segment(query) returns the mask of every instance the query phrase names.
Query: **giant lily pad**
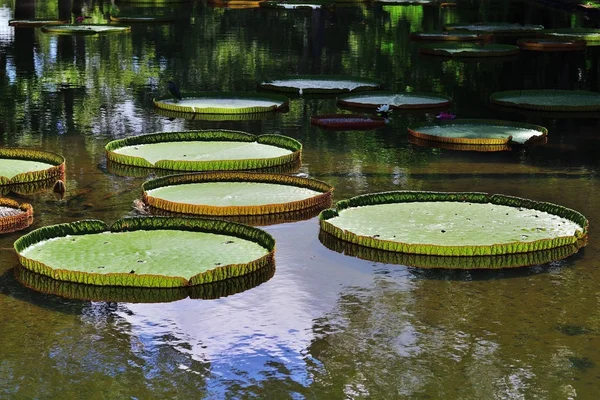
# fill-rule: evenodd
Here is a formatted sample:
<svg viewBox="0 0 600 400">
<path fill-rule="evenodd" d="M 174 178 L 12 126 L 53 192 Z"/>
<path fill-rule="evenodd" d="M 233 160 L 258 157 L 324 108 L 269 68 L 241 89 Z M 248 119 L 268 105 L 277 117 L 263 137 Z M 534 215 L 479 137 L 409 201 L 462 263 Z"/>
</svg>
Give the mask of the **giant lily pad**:
<svg viewBox="0 0 600 400">
<path fill-rule="evenodd" d="M 229 114 L 214 114 L 182 112 L 172 111 L 160 108 L 156 108 L 156 114 L 169 118 L 169 119 L 178 118 L 189 120 L 202 121 L 254 121 L 270 119 L 275 117 L 274 113 L 263 112 L 257 113 Z"/>
<path fill-rule="evenodd" d="M 304 1 L 262 1 L 259 3 L 260 7 L 266 8 L 283 9 L 287 10 L 306 9 L 306 10 L 319 9 L 323 7 L 330 6 L 334 3 L 331 1 L 320 1 L 311 1 L 310 2 Z"/>
<path fill-rule="evenodd" d="M 375 249 L 412 254 L 447 256 L 490 256 L 538 251 L 576 244 L 586 240 L 589 225 L 587 219 L 578 212 L 558 205 L 502 195 L 493 195 L 485 193 L 450 193 L 399 191 L 363 195 L 339 202 L 334 209 L 325 210 L 320 214 L 321 230 L 341 240 Z"/>
<path fill-rule="evenodd" d="M 131 26 L 112 24 L 66 24 L 62 25 L 46 25 L 41 28 L 42 32 L 63 35 L 91 35 L 105 33 L 111 33 L 128 32 L 131 30 Z"/>
<path fill-rule="evenodd" d="M 536 39 L 521 39 L 517 41 L 518 47 L 523 50 L 552 52 L 557 51 L 584 51 L 586 48 L 586 42 L 582 40 L 572 40 L 557 38 L 538 38 Z"/>
<path fill-rule="evenodd" d="M 256 228 L 221 220 L 159 217 L 141 217 L 118 220 L 109 228 L 103 221 L 91 220 L 48 226 L 35 230 L 21 237 L 14 243 L 21 265 L 30 270 L 57 280 L 98 285 L 165 288 L 189 286 L 218 281 L 247 274 L 272 265 L 275 241 L 269 234 Z"/>
<path fill-rule="evenodd" d="M 560 29 L 544 30 L 541 33 L 544 37 L 557 38 L 568 40 L 581 40 L 586 42 L 587 46 L 596 46 L 600 45 L 600 29 L 580 28 L 564 28 Z"/>
<path fill-rule="evenodd" d="M 9 25 L 16 27 L 40 27 L 48 25 L 60 25 L 67 24 L 70 20 L 58 20 L 43 18 L 35 18 L 31 19 L 15 19 L 9 20 Z"/>
<path fill-rule="evenodd" d="M 452 99 L 448 97 L 434 94 L 414 93 L 407 93 L 378 92 L 374 93 L 364 93 L 341 96 L 338 99 L 338 105 L 346 107 L 375 109 L 381 105 L 386 104 L 392 109 L 421 109 L 447 107 L 451 104 Z"/>
<path fill-rule="evenodd" d="M 192 286 L 168 288 L 155 288 L 120 286 L 102 286 L 56 280 L 47 276 L 36 273 L 20 266 L 14 267 L 14 276 L 19 283 L 33 290 L 43 293 L 73 299 L 89 301 L 144 303 L 156 303 L 176 301 L 187 298 L 196 299 L 215 299 L 236 294 L 255 287 L 269 280 L 274 274 L 276 267 L 272 264 L 248 274 L 219 281 Z"/>
<path fill-rule="evenodd" d="M 443 42 L 449 41 L 456 42 L 486 42 L 492 39 L 492 35 L 490 34 L 466 32 L 454 32 L 444 31 L 442 32 L 415 32 L 410 35 L 411 39 L 420 41 Z"/>
<path fill-rule="evenodd" d="M 209 173 L 173 175 L 148 181 L 143 184 L 143 202 L 152 207 L 173 212 L 189 214 L 225 216 L 276 214 L 305 210 L 323 209 L 330 206 L 333 187 L 317 180 L 286 175 L 233 172 Z"/>
<path fill-rule="evenodd" d="M 177 101 L 172 98 L 162 98 L 154 99 L 154 105 L 159 108 L 171 111 L 204 114 L 233 114 L 256 113 L 279 111 L 285 110 L 288 106 L 289 102 L 287 98 L 281 95 L 252 93 L 232 92 L 207 92 L 203 93 L 197 93 L 183 94 L 183 99 Z"/>
<path fill-rule="evenodd" d="M 515 23 L 466 23 L 468 24 L 460 23 L 455 24 L 449 24 L 444 26 L 444 30 L 452 30 L 450 31 L 459 30 L 493 33 L 500 34 L 519 34 L 537 32 L 545 28 L 541 25 L 523 25 Z"/>
<path fill-rule="evenodd" d="M 335 94 L 380 89 L 383 83 L 379 80 L 347 76 L 299 75 L 295 76 L 289 76 L 278 79 L 263 82 L 258 85 L 261 89 L 295 93 L 300 94 Z"/>
<path fill-rule="evenodd" d="M 111 162 L 137 167 L 184 171 L 246 170 L 255 169 L 263 169 L 293 164 L 300 160 L 302 145 L 294 139 L 280 135 L 266 135 L 256 136 L 240 131 L 214 130 L 208 131 L 164 132 L 137 136 L 109 142 L 106 146 L 107 157 Z"/>
<path fill-rule="evenodd" d="M 547 129 L 541 126 L 508 121 L 476 119 L 459 119 L 435 124 L 423 124 L 408 128 L 408 131 L 411 135 L 421 139 L 442 143 L 459 144 L 475 146 L 483 146 L 484 149 L 489 149 L 489 146 L 496 146 L 503 147 L 508 150 L 508 145 L 513 144 L 524 145 L 545 140 L 547 133 Z"/>
<path fill-rule="evenodd" d="M 176 21 L 176 17 L 172 16 L 161 16 L 139 15 L 131 15 L 127 16 L 123 15 L 111 15 L 110 18 L 111 21 L 119 23 L 160 23 L 171 22 Z"/>
<path fill-rule="evenodd" d="M 27 184 L 37 182 L 42 182 L 50 180 L 54 183 L 58 179 L 64 179 L 65 161 L 63 157 L 56 154 L 40 150 L 20 148 L 0 148 L 0 186 Z"/>
<path fill-rule="evenodd" d="M 438 43 L 422 45 L 419 49 L 420 53 L 424 54 L 454 57 L 504 57 L 516 55 L 520 52 L 518 46 L 499 44 L 487 44 L 483 45 L 468 43 Z"/>
<path fill-rule="evenodd" d="M 33 221 L 33 209 L 31 205 L 27 203 L 20 204 L 13 200 L 5 198 L 0 198 L 0 233 L 9 233 L 24 229 L 31 225 Z"/>
<path fill-rule="evenodd" d="M 490 256 L 458 256 L 452 257 L 411 254 L 375 249 L 340 240 L 331 235 L 321 231 L 319 235 L 320 242 L 326 247 L 336 252 L 366 260 L 390 264 L 396 264 L 419 268 L 434 269 L 455 269 L 460 270 L 483 269 L 496 269 L 525 267 L 545 264 L 566 258 L 576 253 L 587 242 L 581 241 L 575 244 L 550 249 L 531 252 Z"/>
<path fill-rule="evenodd" d="M 490 102 L 501 106 L 521 108 L 544 111 L 568 112 L 575 111 L 583 111 L 587 112 L 594 111 L 600 111 L 600 93 L 586 91 L 564 90 L 514 90 L 512 91 L 502 91 L 493 93 L 490 97 Z"/>
</svg>

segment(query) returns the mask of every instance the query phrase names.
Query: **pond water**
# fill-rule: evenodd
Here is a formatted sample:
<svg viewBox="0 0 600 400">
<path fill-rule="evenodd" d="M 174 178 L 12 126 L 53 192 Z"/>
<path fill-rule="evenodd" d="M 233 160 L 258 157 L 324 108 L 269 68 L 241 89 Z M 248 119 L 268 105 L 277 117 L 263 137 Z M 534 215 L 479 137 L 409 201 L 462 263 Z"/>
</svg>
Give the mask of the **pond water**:
<svg viewBox="0 0 600 400">
<path fill-rule="evenodd" d="M 418 43 L 409 39 L 410 32 L 440 30 L 444 24 L 482 21 L 542 24 L 549 28 L 597 27 L 599 22 L 527 1 L 460 1 L 457 8 L 418 5 L 346 4 L 320 10 L 228 9 L 197 1 L 157 9 L 180 16 L 176 23 L 134 25 L 130 33 L 95 36 L 52 36 L 37 29 L 11 28 L 7 22 L 32 4 L 38 17 L 57 17 L 57 1 L 24 3 L 0 0 L 0 138 L 2 146 L 40 148 L 66 156 L 67 193 L 61 201 L 49 193 L 8 197 L 32 203 L 36 217 L 32 228 L 91 217 L 108 223 L 135 214 L 131 204 L 141 197 L 142 177 L 123 176 L 108 169 L 103 148 L 108 141 L 148 132 L 218 128 L 288 135 L 304 143 L 301 173 L 333 184 L 335 201 L 370 192 L 400 189 L 502 193 L 557 203 L 578 210 L 590 219 L 589 245 L 565 260 L 523 269 L 461 272 L 428 270 L 369 261 L 336 253 L 319 243 L 317 218 L 263 227 L 277 239 L 276 269 L 272 277 L 254 288 L 215 299 L 182 298 L 162 303 L 82 301 L 36 292 L 21 285 L 12 273 L 17 261 L 12 245 L 22 232 L 0 236 L 0 398 L 135 398 L 448 399 L 595 398 L 600 388 L 600 268 L 600 243 L 595 236 L 600 219 L 600 118 L 506 111 L 490 108 L 489 94 L 503 89 L 576 89 L 600 91 L 600 48 L 561 53 L 524 52 L 508 59 L 456 60 L 418 55 Z M 311 115 L 338 113 L 335 98 L 293 97 L 289 111 L 250 121 L 189 120 L 162 116 L 153 109 L 152 98 L 167 95 L 167 81 L 178 82 L 182 92 L 215 91 L 254 91 L 258 82 L 293 74 L 347 74 L 382 79 L 390 91 L 410 90 L 452 96 L 455 102 L 450 111 L 460 118 L 509 119 L 548 127 L 548 144 L 513 152 L 475 153 L 420 147 L 408 142 L 407 125 L 435 120 L 436 112 L 394 112 L 386 128 L 368 131 L 324 131 L 310 124 Z M 100 23 L 110 10 L 110 2 L 83 3 L 88 22 Z M 157 13 L 150 6 L 137 9 L 117 1 L 123 15 Z M 498 40 L 513 45 L 515 36 Z"/>
</svg>

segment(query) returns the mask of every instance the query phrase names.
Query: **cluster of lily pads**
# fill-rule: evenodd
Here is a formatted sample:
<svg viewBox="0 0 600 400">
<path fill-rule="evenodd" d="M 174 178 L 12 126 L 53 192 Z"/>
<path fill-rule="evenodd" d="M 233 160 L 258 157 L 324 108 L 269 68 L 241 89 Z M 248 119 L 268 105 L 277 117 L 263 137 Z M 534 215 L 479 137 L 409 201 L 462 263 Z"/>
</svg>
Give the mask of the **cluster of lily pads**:
<svg viewBox="0 0 600 400">
<path fill-rule="evenodd" d="M 210 297 L 237 292 L 247 284 L 258 284 L 274 275 L 275 238 L 255 226 L 319 217 L 321 242 L 330 249 L 363 258 L 429 268 L 500 268 L 526 266 L 567 257 L 586 244 L 589 224 L 584 215 L 563 206 L 503 195 L 474 192 L 431 192 L 399 191 L 368 194 L 340 201 L 331 209 L 333 187 L 323 181 L 291 175 L 301 165 L 302 143 L 282 135 L 256 135 L 231 129 L 153 133 L 111 141 L 105 146 L 108 170 L 124 175 L 147 176 L 149 171 L 162 171 L 164 175 L 144 182 L 141 197 L 135 204 L 140 216 L 118 220 L 110 226 L 95 219 L 42 227 L 20 237 L 13 243 L 22 267 L 15 275 L 23 284 L 42 291 L 83 298 L 152 301 L 187 297 Z M 310 122 L 327 129 L 365 129 L 384 126 L 386 121 L 381 115 L 393 110 L 448 109 L 453 99 L 439 94 L 383 91 L 383 81 L 361 77 L 296 75 L 259 82 L 257 93 L 188 93 L 153 100 L 158 111 L 193 118 L 241 118 L 286 110 L 291 96 L 317 96 L 336 95 L 338 107 L 363 113 L 313 116 Z M 485 151 L 509 150 L 511 145 L 544 141 L 548 132 L 544 127 L 507 121 L 459 119 L 411 126 L 408 131 L 414 144 L 435 143 L 440 147 Z M 27 149 L 0 149 L 0 187 L 4 193 L 43 190 L 64 191 L 65 158 L 52 153 Z M 471 24 L 447 26 L 446 33 L 413 33 L 413 40 L 444 42 L 421 47 L 421 52 L 431 54 L 477 53 L 488 56 L 502 51 L 515 53 L 515 49 L 471 42 L 489 41 L 491 34 L 540 31 L 537 26 Z M 600 111 L 600 93 L 573 91 L 522 91 L 494 92 L 490 101 L 498 106 L 550 111 Z M 29 227 L 33 219 L 33 206 L 1 198 L 0 203 L 0 232 L 11 232 Z M 521 48 L 562 47 L 566 42 L 526 40 L 519 41 Z M 220 282 L 232 282 L 234 290 L 218 286 Z M 55 28 L 48 25 L 43 29 L 51 33 Z"/>
</svg>

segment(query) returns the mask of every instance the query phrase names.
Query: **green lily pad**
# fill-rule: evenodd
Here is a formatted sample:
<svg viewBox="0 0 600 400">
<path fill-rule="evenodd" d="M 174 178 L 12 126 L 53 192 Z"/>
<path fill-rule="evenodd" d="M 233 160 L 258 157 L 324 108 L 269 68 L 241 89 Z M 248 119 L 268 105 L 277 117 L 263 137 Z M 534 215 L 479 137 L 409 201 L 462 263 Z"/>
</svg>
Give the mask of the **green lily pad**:
<svg viewBox="0 0 600 400">
<path fill-rule="evenodd" d="M 600 93 L 586 91 L 564 90 L 514 90 L 512 91 L 503 91 L 493 93 L 490 97 L 491 103 L 502 106 L 513 107 L 544 111 L 555 111 L 560 112 L 583 111 L 587 112 L 594 111 L 600 111 Z"/>
<path fill-rule="evenodd" d="M 396 5 L 400 6 L 405 5 L 432 5 L 437 3 L 437 0 L 374 0 L 374 2 L 379 3 L 386 5 Z"/>
<path fill-rule="evenodd" d="M 143 184 L 143 202 L 152 207 L 178 213 L 225 216 L 277 214 L 317 208 L 323 209 L 330 206 L 333 188 L 325 183 L 317 180 L 286 175 L 225 172 L 227 173 L 210 173 L 173 175 L 148 181 Z"/>
<path fill-rule="evenodd" d="M 586 42 L 587 46 L 600 46 L 600 29 L 580 28 L 563 28 L 561 29 L 544 30 L 540 33 L 545 37 L 558 38 L 569 40 L 581 40 Z"/>
<path fill-rule="evenodd" d="M 339 239 L 375 249 L 413 254 L 448 256 L 485 256 L 531 252 L 572 245 L 587 239 L 588 220 L 577 212 L 561 206 L 503 195 L 492 195 L 485 193 L 448 193 L 399 191 L 364 195 L 338 202 L 335 209 L 324 210 L 320 215 L 321 229 Z"/>
<path fill-rule="evenodd" d="M 333 1 L 312 1 L 308 2 L 296 1 L 261 1 L 259 4 L 260 7 L 265 8 L 283 9 L 288 10 L 304 9 L 309 10 L 318 9 L 329 6 L 333 5 Z"/>
<path fill-rule="evenodd" d="M 422 124 L 408 128 L 408 132 L 412 135 L 421 139 L 446 143 L 474 145 L 498 145 L 517 144 L 522 145 L 531 143 L 545 139 L 547 133 L 547 129 L 541 126 L 514 122 L 510 121 L 475 119 L 459 119 L 435 124 Z"/>
<path fill-rule="evenodd" d="M 64 179 L 65 161 L 63 157 L 52 153 L 39 150 L 19 148 L 0 148 L 0 186 L 9 185 L 26 184 L 34 182 L 50 180 Z"/>
<path fill-rule="evenodd" d="M 108 160 L 117 163 L 137 167 L 184 171 L 250 170 L 257 169 L 264 169 L 294 164 L 300 159 L 302 145 L 294 139 L 280 135 L 266 135 L 256 136 L 240 131 L 213 130 L 208 131 L 164 132 L 137 136 L 109 142 L 106 146 Z"/>
<path fill-rule="evenodd" d="M 421 41 L 443 42 L 450 41 L 463 42 L 478 41 L 483 42 L 488 41 L 492 38 L 491 34 L 478 33 L 464 32 L 454 32 L 445 31 L 441 32 L 415 32 L 410 35 L 411 39 Z"/>
<path fill-rule="evenodd" d="M 234 114 L 257 113 L 279 111 L 283 111 L 288 107 L 289 101 L 286 97 L 280 95 L 236 92 L 206 92 L 204 93 L 197 93 L 183 94 L 183 99 L 179 100 L 175 100 L 169 97 L 153 99 L 154 105 L 159 108 L 172 111 L 202 114 Z"/>
<path fill-rule="evenodd" d="M 119 23 L 160 23 L 171 22 L 176 21 L 176 17 L 172 16 L 161 16 L 139 15 L 131 15 L 127 16 L 123 15 L 116 16 L 111 14 L 110 19 L 111 21 Z"/>
<path fill-rule="evenodd" d="M 58 280 L 97 285 L 147 287 L 179 287 L 207 283 L 243 275 L 273 264 L 274 239 L 266 232 L 244 225 L 218 220 L 159 217 L 139 217 L 119 220 L 109 228 L 102 221 L 88 220 L 43 227 L 21 237 L 14 243 L 21 265 L 32 271 Z"/>
<path fill-rule="evenodd" d="M 260 83 L 259 88 L 266 90 L 271 90 L 285 92 L 291 92 L 299 94 L 335 94 L 380 89 L 383 83 L 379 80 L 348 76 L 306 75 L 297 75 L 295 76 L 288 76 Z"/>
<path fill-rule="evenodd" d="M 451 104 L 452 99 L 448 97 L 434 94 L 414 93 L 410 93 L 377 92 L 375 93 L 365 93 L 346 95 L 338 97 L 338 104 L 343 107 L 376 109 L 378 107 L 385 104 L 389 105 L 390 109 L 422 109 L 443 107 L 447 107 Z"/>
<path fill-rule="evenodd" d="M 502 34 L 512 33 L 519 34 L 537 32 L 545 28 L 541 25 L 523 25 L 515 23 L 466 23 L 468 24 L 460 23 L 455 24 L 449 24 L 444 26 L 444 30 L 461 30 Z"/>
<path fill-rule="evenodd" d="M 419 51 L 423 54 L 456 57 L 504 57 L 516 55 L 520 52 L 518 46 L 498 44 L 491 44 L 481 45 L 469 43 L 437 43 L 435 44 L 427 44 L 419 47 Z"/>
<path fill-rule="evenodd" d="M 26 287 L 39 292 L 71 299 L 90 301 L 141 303 L 160 303 L 176 301 L 187 298 L 196 299 L 216 299 L 236 294 L 258 286 L 273 277 L 275 270 L 275 265 L 269 265 L 252 273 L 219 281 L 192 286 L 169 288 L 155 288 L 120 286 L 100 286 L 56 280 L 44 275 L 38 274 L 20 266 L 14 268 L 14 275 L 17 281 Z"/>
<path fill-rule="evenodd" d="M 9 20 L 9 26 L 20 27 L 40 27 L 48 25 L 60 25 L 67 24 L 70 20 L 59 20 L 43 18 L 35 18 L 31 19 L 15 19 Z"/>
<path fill-rule="evenodd" d="M 103 33 L 109 33 L 130 32 L 131 26 L 111 24 L 65 24 L 63 25 L 48 25 L 41 28 L 42 32 L 55 34 L 68 35 L 91 35 Z"/>
</svg>

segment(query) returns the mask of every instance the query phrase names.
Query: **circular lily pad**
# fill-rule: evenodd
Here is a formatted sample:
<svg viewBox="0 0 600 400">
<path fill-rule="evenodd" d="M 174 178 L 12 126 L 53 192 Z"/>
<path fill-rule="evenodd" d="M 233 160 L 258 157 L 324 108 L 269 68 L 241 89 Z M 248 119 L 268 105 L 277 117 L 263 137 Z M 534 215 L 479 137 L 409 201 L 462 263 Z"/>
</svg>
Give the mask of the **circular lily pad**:
<svg viewBox="0 0 600 400">
<path fill-rule="evenodd" d="M 541 32 L 544 37 L 559 38 L 567 40 L 580 40 L 585 41 L 587 46 L 600 46 L 600 29 L 578 28 L 564 28 L 560 29 L 544 30 Z"/>
<path fill-rule="evenodd" d="M 261 1 L 259 4 L 260 7 L 265 8 L 283 9 L 288 10 L 305 9 L 310 10 L 330 6 L 333 4 L 331 1 L 312 1 L 308 2 L 296 1 Z"/>
<path fill-rule="evenodd" d="M 581 241 L 575 244 L 550 249 L 524 253 L 508 254 L 492 256 L 457 256 L 453 257 L 412 254 L 381 250 L 370 247 L 361 246 L 356 244 L 340 240 L 331 235 L 321 231 L 319 235 L 320 242 L 329 249 L 345 255 L 356 257 L 361 259 L 389 264 L 395 264 L 428 269 L 452 269 L 461 270 L 514 268 L 540 265 L 566 258 L 576 253 L 587 242 Z"/>
<path fill-rule="evenodd" d="M 13 200 L 6 198 L 0 198 L 0 233 L 8 233 L 18 231 L 27 228 L 33 221 L 33 209 L 31 205 L 27 203 L 20 204 Z"/>
<path fill-rule="evenodd" d="M 36 182 L 42 182 L 50 180 L 54 183 L 58 179 L 64 179 L 65 165 L 65 161 L 63 157 L 49 152 L 39 150 L 20 148 L 0 148 L 0 186 L 23 184 L 28 184 Z"/>
<path fill-rule="evenodd" d="M 48 25 L 60 25 L 67 24 L 70 20 L 58 20 L 42 18 L 35 18 L 31 19 L 15 19 L 9 20 L 9 26 L 20 27 L 40 27 Z"/>
<path fill-rule="evenodd" d="M 335 209 L 324 210 L 320 215 L 321 229 L 341 240 L 375 249 L 412 254 L 447 256 L 486 256 L 521 253 L 544 250 L 575 244 L 586 239 L 589 225 L 587 219 L 577 212 L 558 205 L 502 195 L 492 195 L 485 193 L 448 193 L 399 191 L 369 194 L 338 202 Z"/>
<path fill-rule="evenodd" d="M 273 277 L 275 270 L 275 265 L 263 267 L 257 271 L 244 275 L 210 283 L 200 285 L 170 288 L 158 288 L 115 286 L 102 286 L 56 280 L 44 275 L 38 274 L 20 266 L 14 268 L 14 275 L 17 281 L 22 285 L 38 292 L 73 299 L 88 301 L 141 303 L 157 303 L 177 301 L 187 298 L 196 299 L 215 299 L 236 294 L 258 286 Z"/>
<path fill-rule="evenodd" d="M 131 26 L 110 24 L 65 24 L 63 25 L 48 25 L 41 28 L 42 32 L 55 34 L 68 35 L 91 35 L 103 33 L 109 33 L 130 32 Z"/>
<path fill-rule="evenodd" d="M 224 173 L 209 173 L 173 175 L 148 181 L 143 184 L 143 200 L 145 204 L 155 208 L 178 213 L 201 215 L 228 216 L 277 214 L 318 208 L 323 209 L 330 206 L 333 187 L 323 182 L 317 180 L 286 175 L 231 172 Z"/>
<path fill-rule="evenodd" d="M 341 106 L 356 108 L 364 108 L 375 109 L 380 106 L 386 104 L 392 109 L 422 109 L 443 107 L 447 107 L 451 104 L 452 99 L 448 97 L 434 94 L 414 93 L 402 93 L 380 92 L 374 93 L 364 93 L 340 96 L 337 103 Z"/>
<path fill-rule="evenodd" d="M 260 83 L 259 85 L 260 89 L 301 94 L 335 94 L 380 89 L 383 83 L 379 80 L 347 76 L 333 76 L 311 75 L 297 75 L 295 76 L 289 76 Z"/>
<path fill-rule="evenodd" d="M 300 158 L 302 145 L 294 139 L 280 135 L 264 135 L 256 136 L 240 131 L 214 130 L 208 131 L 164 132 L 137 136 L 109 142 L 106 147 L 108 161 L 135 167 L 153 168 L 182 171 L 249 170 L 271 168 L 296 163 Z"/>
<path fill-rule="evenodd" d="M 119 23 L 160 23 L 171 22 L 176 21 L 176 18 L 172 16 L 150 16 L 142 15 L 134 16 L 136 15 L 124 16 L 117 16 L 111 15 L 110 18 L 111 21 Z"/>
<path fill-rule="evenodd" d="M 331 114 L 327 115 L 319 115 L 311 117 L 311 123 L 325 129 L 336 130 L 366 130 L 380 128 L 386 126 L 385 118 L 376 116 L 349 114 Z"/>
<path fill-rule="evenodd" d="M 182 100 L 176 100 L 170 97 L 154 99 L 154 105 L 159 108 L 171 111 L 204 114 L 233 114 L 256 113 L 280 111 L 288 107 L 289 101 L 286 97 L 272 94 L 215 92 L 216 93 L 204 92 L 206 93 L 185 94 Z"/>
<path fill-rule="evenodd" d="M 555 51 L 584 51 L 586 48 L 586 42 L 582 40 L 574 40 L 547 38 L 540 38 L 538 39 L 521 39 L 517 41 L 517 45 L 521 50 L 554 52 Z"/>
<path fill-rule="evenodd" d="M 272 236 L 256 228 L 221 220 L 159 217 L 141 217 L 118 220 L 109 228 L 103 221 L 91 220 L 48 226 L 32 231 L 15 241 L 14 246 L 22 266 L 32 271 L 58 280 L 97 285 L 163 288 L 189 286 L 218 281 L 247 274 L 272 265 L 275 242 Z"/>
<path fill-rule="evenodd" d="M 179 118 L 188 120 L 205 121 L 254 121 L 270 119 L 275 117 L 274 113 L 263 112 L 257 113 L 231 114 L 204 114 L 185 112 L 181 112 L 166 110 L 167 109 L 156 108 L 155 110 L 157 114 L 168 118 Z"/>
<path fill-rule="evenodd" d="M 467 43 L 439 43 L 437 44 L 427 44 L 419 47 L 419 51 L 423 54 L 454 57 L 504 57 L 516 55 L 520 52 L 518 46 L 498 44 L 490 44 L 482 45 Z"/>
<path fill-rule="evenodd" d="M 443 32 L 415 32 L 410 35 L 411 39 L 421 41 L 444 42 L 448 41 L 457 42 L 486 42 L 490 40 L 494 36 L 491 34 L 478 33 L 464 32 L 451 32 L 445 31 Z"/>
<path fill-rule="evenodd" d="M 461 23 L 449 24 L 444 26 L 444 30 L 462 30 L 480 32 L 484 32 L 500 34 L 506 34 L 511 33 L 517 34 L 537 32 L 545 28 L 541 25 L 524 25 L 513 23 L 469 23 L 467 24 Z"/>
<path fill-rule="evenodd" d="M 423 139 L 417 137 L 409 134 L 408 138 L 409 142 L 415 145 L 422 147 L 462 151 L 491 152 L 506 151 L 510 151 L 511 147 L 507 144 L 491 145 L 478 145 L 454 143 L 441 142 Z"/>
<path fill-rule="evenodd" d="M 515 90 L 513 91 L 503 91 L 493 93 L 490 97 L 491 103 L 503 106 L 545 111 L 569 112 L 574 111 L 600 111 L 600 93 L 587 91 L 555 90 Z"/>
<path fill-rule="evenodd" d="M 408 131 L 411 135 L 421 139 L 443 143 L 472 145 L 489 146 L 506 146 L 510 144 L 514 144 L 523 145 L 545 140 L 547 133 L 547 129 L 541 126 L 516 122 L 496 120 L 474 119 L 460 119 L 436 124 L 423 124 L 408 128 Z"/>
</svg>

